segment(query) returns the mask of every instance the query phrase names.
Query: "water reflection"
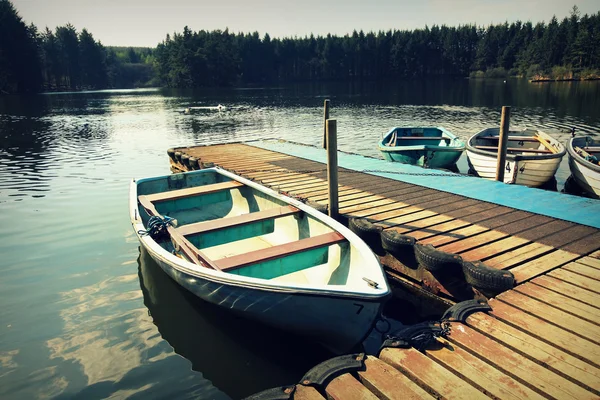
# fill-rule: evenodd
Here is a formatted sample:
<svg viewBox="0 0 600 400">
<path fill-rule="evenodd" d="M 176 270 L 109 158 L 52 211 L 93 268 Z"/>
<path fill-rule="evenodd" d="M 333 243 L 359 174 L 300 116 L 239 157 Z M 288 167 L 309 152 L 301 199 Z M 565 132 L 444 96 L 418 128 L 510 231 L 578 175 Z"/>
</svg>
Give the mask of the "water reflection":
<svg viewBox="0 0 600 400">
<path fill-rule="evenodd" d="M 139 260 L 140 285 L 144 294 L 144 302 L 162 337 L 169 342 L 176 352 L 191 361 L 193 370 L 200 372 L 217 387 L 227 393 L 233 398 L 240 398 L 271 387 L 295 383 L 313 366 L 332 356 L 317 344 L 309 342 L 288 333 L 284 333 L 226 311 L 219 307 L 205 302 L 183 289 L 168 277 L 152 259 L 145 250 L 141 248 Z"/>
</svg>

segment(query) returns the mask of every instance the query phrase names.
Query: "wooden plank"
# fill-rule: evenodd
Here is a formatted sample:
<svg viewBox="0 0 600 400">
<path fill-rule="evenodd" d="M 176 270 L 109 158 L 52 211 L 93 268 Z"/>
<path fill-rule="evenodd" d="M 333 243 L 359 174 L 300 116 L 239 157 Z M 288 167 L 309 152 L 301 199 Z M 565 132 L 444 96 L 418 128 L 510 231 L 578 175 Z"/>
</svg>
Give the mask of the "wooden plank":
<svg viewBox="0 0 600 400">
<path fill-rule="evenodd" d="M 359 380 L 380 399 L 398 400 L 407 399 L 419 399 L 434 398 L 432 396 L 407 377 L 391 366 L 372 356 L 368 356 L 365 361 L 366 371 L 358 371 Z"/>
<path fill-rule="evenodd" d="M 529 314 L 498 300 L 491 300 L 489 303 L 493 309 L 492 315 L 498 319 L 519 329 L 535 337 L 540 340 L 547 342 L 564 351 L 578 358 L 586 361 L 598 367 L 600 366 L 600 346 L 586 339 L 572 333 L 558 326 L 536 316 Z"/>
<path fill-rule="evenodd" d="M 481 333 L 492 338 L 496 341 L 510 349 L 527 356 L 538 364 L 545 366 L 556 372 L 564 375 L 587 386 L 596 391 L 600 390 L 600 369 L 576 357 L 561 350 L 553 345 L 540 340 L 517 328 L 500 321 L 493 317 L 483 313 L 473 313 L 466 321 L 469 326 Z"/>
<path fill-rule="evenodd" d="M 596 251 L 591 254 L 589 254 L 589 257 L 595 258 L 600 260 L 600 250 L 598 250 Z"/>
<path fill-rule="evenodd" d="M 532 280 L 531 282 L 545 288 L 564 295 L 582 302 L 586 304 L 600 309 L 599 296 L 595 293 L 572 284 L 546 275 L 542 275 Z"/>
<path fill-rule="evenodd" d="M 453 218 L 448 216 L 442 215 L 437 215 L 422 219 L 416 221 L 412 221 L 400 224 L 390 229 L 391 229 L 401 234 L 406 234 L 416 230 L 422 229 L 452 220 Z"/>
<path fill-rule="evenodd" d="M 578 257 L 578 255 L 569 252 L 558 250 L 531 261 L 530 261 L 510 270 L 514 275 L 517 282 L 520 283 L 547 272 L 557 267 L 567 263 Z"/>
<path fill-rule="evenodd" d="M 466 239 L 470 237 L 490 230 L 479 225 L 471 225 L 463 228 L 440 234 L 420 241 L 424 244 L 431 244 L 437 247 L 454 242 L 461 240 Z"/>
<path fill-rule="evenodd" d="M 508 304 L 545 320 L 573 333 L 596 343 L 600 345 L 600 330 L 596 324 L 591 323 L 576 316 L 565 312 L 543 302 L 521 294 L 513 290 L 503 293 L 495 298 Z"/>
<path fill-rule="evenodd" d="M 583 319 L 584 319 L 598 326 L 598 321 L 600 321 L 600 309 L 598 308 L 592 307 L 582 302 L 552 291 L 529 282 L 518 286 L 513 289 L 513 290 L 519 293 L 523 294 Z"/>
<path fill-rule="evenodd" d="M 178 199 L 193 196 L 207 194 L 241 187 L 243 184 L 234 180 L 225 182 L 206 185 L 201 186 L 170 191 L 146 195 L 146 199 L 151 203 Z"/>
<path fill-rule="evenodd" d="M 346 240 L 344 236 L 337 232 L 328 233 L 299 240 L 292 242 L 274 246 L 264 249 L 257 250 L 217 260 L 213 262 L 222 270 L 229 270 L 241 268 L 245 266 L 283 257 L 305 251 L 335 244 Z"/>
<path fill-rule="evenodd" d="M 352 216 L 359 217 L 367 217 L 372 218 L 373 215 L 379 214 L 386 211 L 390 211 L 399 210 L 410 207 L 410 206 L 404 203 L 398 202 L 392 202 L 394 203 L 389 203 L 381 205 L 374 207 L 366 208 L 362 210 L 352 212 Z M 373 204 L 380 202 L 376 201 L 371 204 Z"/>
<path fill-rule="evenodd" d="M 180 234 L 185 236 L 200 233 L 204 233 L 229 228 L 235 226 L 240 226 L 252 223 L 266 220 L 279 218 L 295 214 L 300 212 L 300 210 L 293 206 L 289 205 L 288 206 L 278 207 L 261 211 L 244 214 L 237 216 L 189 224 L 178 227 L 177 230 Z"/>
<path fill-rule="evenodd" d="M 479 247 L 475 249 L 460 253 L 463 260 L 472 261 L 479 260 L 509 251 L 529 242 L 527 240 L 516 237 L 507 237 L 490 244 Z"/>
<path fill-rule="evenodd" d="M 367 209 L 371 209 L 379 206 L 393 204 L 398 204 L 394 201 L 389 199 L 385 199 L 381 200 L 375 201 L 372 202 L 342 207 L 341 206 L 340 211 L 345 214 L 350 214 L 366 210 Z"/>
<path fill-rule="evenodd" d="M 435 212 L 427 210 L 421 210 L 423 211 L 416 212 L 406 215 L 392 218 L 382 221 L 377 222 L 378 225 L 388 228 L 403 224 L 437 215 Z"/>
<path fill-rule="evenodd" d="M 346 373 L 335 378 L 328 384 L 325 390 L 329 398 L 335 400 L 378 400 L 378 398 L 355 378 L 351 374 Z"/>
<path fill-rule="evenodd" d="M 310 386 L 297 385 L 293 394 L 293 400 L 325 400 L 325 398 L 314 388 Z"/>
<path fill-rule="evenodd" d="M 600 269 L 600 260 L 596 258 L 591 257 L 587 256 L 589 257 L 583 257 L 577 260 L 577 262 L 597 269 Z"/>
<path fill-rule="evenodd" d="M 587 277 L 596 280 L 600 280 L 600 270 L 581 263 L 577 260 L 566 265 L 561 268 Z"/>
<path fill-rule="evenodd" d="M 471 237 L 459 240 L 447 245 L 441 246 L 438 245 L 438 249 L 450 253 L 459 253 L 485 244 L 507 236 L 507 235 L 501 232 L 493 230 L 494 231 L 489 231 L 478 234 Z"/>
<path fill-rule="evenodd" d="M 448 341 L 440 339 L 442 345 L 437 349 L 431 349 L 426 352 L 427 355 L 472 384 L 480 388 L 495 398 L 502 399 L 543 399 L 545 398 L 511 377 L 500 371 L 495 367 L 472 355 L 460 347 L 451 345 Z"/>
<path fill-rule="evenodd" d="M 561 268 L 548 273 L 548 276 L 553 277 L 594 292 L 600 294 L 600 284 L 597 280 L 591 279 L 569 271 L 565 270 Z"/>
<path fill-rule="evenodd" d="M 218 266 L 198 249 L 182 235 L 178 233 L 174 227 L 168 225 L 167 230 L 176 249 L 177 250 L 185 254 L 190 261 L 200 266 L 207 268 L 211 268 L 217 270 L 221 270 Z M 138 200 L 142 207 L 144 207 L 149 214 L 155 216 L 161 216 L 156 209 L 153 204 L 149 201 L 147 197 L 142 195 L 143 196 L 138 196 Z"/>
<path fill-rule="evenodd" d="M 489 259 L 485 259 L 485 263 L 486 265 L 500 269 L 504 269 L 509 268 L 520 263 L 554 250 L 553 248 L 539 243 L 531 243 L 529 244 L 504 254 L 498 256 L 494 256 Z"/>
<path fill-rule="evenodd" d="M 411 232 L 409 236 L 413 236 L 416 239 L 424 241 L 424 239 L 441 235 L 466 227 L 471 224 L 462 220 L 457 220 L 456 219 L 443 223 L 434 225 L 426 228 Z"/>
<path fill-rule="evenodd" d="M 530 386 L 540 393 L 556 398 L 597 399 L 596 395 L 550 370 L 519 354 L 463 324 L 455 323 L 452 326 L 452 332 L 449 338 L 449 342 L 460 346 L 491 364 L 504 373 Z"/>
<path fill-rule="evenodd" d="M 423 387 L 428 388 L 433 392 L 434 396 L 439 396 L 450 399 L 489 399 L 484 393 L 421 353 L 414 349 L 399 349 L 387 348 L 381 351 L 380 356 L 381 360 L 398 369 Z"/>
</svg>

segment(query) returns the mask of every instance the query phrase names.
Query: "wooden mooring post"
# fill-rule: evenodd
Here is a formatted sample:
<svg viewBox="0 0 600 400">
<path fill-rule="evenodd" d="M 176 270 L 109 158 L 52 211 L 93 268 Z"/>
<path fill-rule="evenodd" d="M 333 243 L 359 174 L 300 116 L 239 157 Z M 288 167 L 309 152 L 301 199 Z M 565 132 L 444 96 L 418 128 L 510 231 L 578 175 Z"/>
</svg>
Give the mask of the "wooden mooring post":
<svg viewBox="0 0 600 400">
<path fill-rule="evenodd" d="M 504 182 L 505 167 L 507 147 L 508 138 L 509 134 L 510 114 L 510 106 L 503 106 L 502 110 L 499 137 L 499 141 L 497 159 L 496 177 L 496 181 Z"/>
<path fill-rule="evenodd" d="M 323 144 L 323 148 L 327 148 L 327 121 L 329 118 L 329 113 L 330 101 L 331 100 L 328 99 L 324 100 L 324 129 Z"/>
<path fill-rule="evenodd" d="M 338 191 L 338 170 L 337 147 L 337 120 L 328 119 L 326 122 L 326 138 L 327 160 L 328 195 L 329 201 L 329 216 L 337 220 L 339 214 Z"/>
</svg>

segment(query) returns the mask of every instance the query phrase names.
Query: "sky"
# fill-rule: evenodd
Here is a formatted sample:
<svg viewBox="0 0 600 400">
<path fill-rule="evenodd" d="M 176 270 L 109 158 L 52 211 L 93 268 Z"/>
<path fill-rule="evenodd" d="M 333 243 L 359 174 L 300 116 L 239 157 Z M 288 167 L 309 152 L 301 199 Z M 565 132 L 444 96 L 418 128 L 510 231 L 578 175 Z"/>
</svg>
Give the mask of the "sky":
<svg viewBox="0 0 600 400">
<path fill-rule="evenodd" d="M 367 0 L 128 0 L 11 0 L 21 16 L 28 24 L 32 22 L 41 30 L 71 23 L 79 30 L 85 28 L 106 46 L 145 46 L 154 47 L 164 39 L 167 33 L 181 32 L 186 25 L 194 31 L 230 28 L 229 32 L 259 32 L 261 36 L 268 32 L 271 37 L 285 37 L 332 34 L 343 35 L 356 30 L 373 31 L 395 29 L 413 29 L 436 25 L 457 26 L 461 24 L 476 24 L 481 26 L 508 21 L 549 21 L 555 14 L 559 20 L 568 15 L 573 5 L 578 5 L 581 15 L 600 12 L 600 2 L 596 0 Z"/>
</svg>

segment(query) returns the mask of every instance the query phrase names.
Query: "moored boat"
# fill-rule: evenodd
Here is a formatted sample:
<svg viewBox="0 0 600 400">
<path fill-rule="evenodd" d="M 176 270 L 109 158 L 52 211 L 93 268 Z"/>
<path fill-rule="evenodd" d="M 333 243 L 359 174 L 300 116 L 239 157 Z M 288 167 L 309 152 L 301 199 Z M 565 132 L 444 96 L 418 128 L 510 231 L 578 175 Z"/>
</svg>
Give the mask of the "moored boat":
<svg viewBox="0 0 600 400">
<path fill-rule="evenodd" d="M 569 166 L 572 176 L 577 184 L 592 197 L 600 198 L 600 139 L 595 139 L 591 137 L 573 137 L 568 141 L 567 149 L 569 156 Z"/>
<path fill-rule="evenodd" d="M 455 164 L 460 157 L 465 148 L 464 142 L 442 127 L 396 127 L 389 131 L 379 143 L 379 149 L 386 160 L 432 168 L 446 168 Z"/>
<path fill-rule="evenodd" d="M 566 152 L 564 145 L 549 135 L 538 130 L 527 129 L 519 131 L 510 131 L 508 138 L 504 179 L 504 183 L 538 187 L 553 178 Z M 467 153 L 469 166 L 472 172 L 483 178 L 494 180 L 496 175 L 497 159 L 499 140 L 499 128 L 488 128 L 472 136 L 467 143 Z"/>
<path fill-rule="evenodd" d="M 278 328 L 292 331 L 319 341 L 334 352 L 346 352 L 365 338 L 380 315 L 382 306 L 391 293 L 377 258 L 365 243 L 343 225 L 303 203 L 219 168 L 211 169 L 132 181 L 130 192 L 130 214 L 133 227 L 142 245 L 159 266 L 180 285 L 201 298 Z"/>
</svg>

